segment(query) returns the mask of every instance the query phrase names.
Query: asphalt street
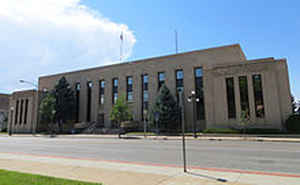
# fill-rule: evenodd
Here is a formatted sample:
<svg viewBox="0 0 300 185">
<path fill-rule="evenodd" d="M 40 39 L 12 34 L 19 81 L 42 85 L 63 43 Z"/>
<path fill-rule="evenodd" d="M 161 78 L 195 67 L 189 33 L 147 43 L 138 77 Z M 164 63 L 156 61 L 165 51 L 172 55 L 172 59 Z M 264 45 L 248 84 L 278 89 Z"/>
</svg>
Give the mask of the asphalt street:
<svg viewBox="0 0 300 185">
<path fill-rule="evenodd" d="M 81 138 L 58 138 L 24 137 L 0 137 L 0 152 L 9 153 L 22 153 L 29 154 L 53 156 L 72 157 L 88 159 L 109 160 L 115 160 L 135 162 L 162 164 L 169 164 L 182 165 L 182 146 L 180 140 L 151 140 L 119 139 Z M 213 168 L 225 168 L 232 169 L 251 170 L 269 172 L 279 172 L 296 174 L 300 174 L 300 143 L 260 142 L 230 141 L 224 141 L 188 140 L 186 144 L 187 150 L 187 154 L 188 166 L 193 166 Z"/>
</svg>

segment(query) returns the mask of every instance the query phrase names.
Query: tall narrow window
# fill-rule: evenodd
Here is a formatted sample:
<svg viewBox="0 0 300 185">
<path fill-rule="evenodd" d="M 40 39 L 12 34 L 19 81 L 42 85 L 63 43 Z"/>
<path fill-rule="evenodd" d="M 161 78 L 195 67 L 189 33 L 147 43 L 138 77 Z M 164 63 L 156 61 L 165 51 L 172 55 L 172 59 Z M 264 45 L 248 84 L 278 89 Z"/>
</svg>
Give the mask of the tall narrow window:
<svg viewBox="0 0 300 185">
<path fill-rule="evenodd" d="M 163 72 L 159 72 L 158 75 L 158 91 L 160 89 L 165 82 L 165 73 Z"/>
<path fill-rule="evenodd" d="M 92 91 L 92 86 L 93 86 L 92 82 L 88 82 L 87 85 L 87 119 L 86 117 L 87 122 L 90 122 L 91 120 L 91 107 Z"/>
<path fill-rule="evenodd" d="M 113 92 L 112 97 L 112 104 L 115 104 L 117 102 L 118 96 L 118 78 L 114 78 L 113 81 L 113 85 L 112 94 Z"/>
<path fill-rule="evenodd" d="M 241 110 L 242 111 L 246 112 L 248 116 L 250 115 L 249 110 L 249 104 L 248 91 L 248 87 L 247 76 L 240 76 L 239 79 L 240 98 Z"/>
<path fill-rule="evenodd" d="M 234 78 L 232 77 L 230 78 L 226 78 L 226 84 L 227 100 L 228 116 L 229 119 L 233 119 L 236 118 L 236 108 L 235 101 L 234 84 Z"/>
<path fill-rule="evenodd" d="M 142 120 L 144 120 L 144 112 L 147 111 L 148 111 L 149 98 L 148 85 L 148 75 L 146 74 L 144 75 L 142 75 Z"/>
<path fill-rule="evenodd" d="M 196 115 L 197 120 L 205 120 L 205 110 L 204 99 L 203 82 L 203 72 L 202 68 L 196 68 L 195 71 L 195 82 L 196 92 L 196 96 L 199 101 L 197 102 L 196 103 L 196 111 L 197 117 Z"/>
<path fill-rule="evenodd" d="M 16 103 L 15 117 L 15 126 L 18 122 L 18 118 L 19 108 L 19 100 L 17 100 Z"/>
<path fill-rule="evenodd" d="M 80 90 L 81 88 L 80 83 L 76 83 L 75 87 L 76 99 L 76 122 L 79 122 L 79 114 L 80 100 Z"/>
<path fill-rule="evenodd" d="M 260 74 L 257 74 L 252 76 L 253 84 L 254 95 L 255 103 L 255 107 L 256 117 L 260 118 L 264 118 L 265 114 L 264 107 L 263 93 L 262 84 L 262 79 Z"/>
<path fill-rule="evenodd" d="M 104 103 L 104 99 L 105 85 L 105 81 L 103 80 L 102 79 L 99 83 L 99 101 L 100 105 L 103 105 Z"/>
<path fill-rule="evenodd" d="M 24 115 L 25 113 L 24 118 L 24 124 L 28 123 L 27 122 L 28 106 L 28 104 L 29 102 L 27 98 L 25 101 L 25 110 Z"/>
<path fill-rule="evenodd" d="M 133 100 L 133 87 L 132 89 L 133 85 L 133 80 L 131 76 L 129 77 L 127 77 L 127 88 L 126 86 L 127 94 L 127 101 L 129 101 L 129 102 Z"/>
<path fill-rule="evenodd" d="M 179 92 L 183 92 L 184 87 L 183 86 L 183 70 L 176 70 L 176 92 L 177 102 L 179 102 Z"/>
<path fill-rule="evenodd" d="M 19 124 L 22 124 L 23 122 L 23 109 L 24 101 L 22 98 L 20 108 L 20 113 Z"/>
</svg>

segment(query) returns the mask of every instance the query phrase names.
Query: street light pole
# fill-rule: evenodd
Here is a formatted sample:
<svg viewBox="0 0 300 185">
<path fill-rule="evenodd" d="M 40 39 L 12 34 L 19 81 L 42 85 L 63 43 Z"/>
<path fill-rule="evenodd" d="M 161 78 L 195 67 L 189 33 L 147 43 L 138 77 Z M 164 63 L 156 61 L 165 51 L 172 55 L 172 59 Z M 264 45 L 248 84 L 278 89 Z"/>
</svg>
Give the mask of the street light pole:
<svg viewBox="0 0 300 185">
<path fill-rule="evenodd" d="M 197 138 L 197 134 L 196 123 L 196 102 L 199 102 L 199 98 L 195 97 L 197 96 L 195 91 L 191 91 L 191 96 L 188 97 L 188 102 L 191 102 L 192 103 L 193 113 L 193 132 L 194 138 Z"/>
<path fill-rule="evenodd" d="M 183 99 L 183 95 L 182 95 L 183 93 L 181 89 L 179 92 L 179 102 L 181 114 L 181 118 L 182 130 L 182 146 L 183 158 L 183 162 L 184 172 L 187 172 L 186 165 L 186 154 L 185 139 L 185 123 L 184 112 Z"/>
<path fill-rule="evenodd" d="M 35 84 L 35 83 L 24 80 L 19 80 L 20 83 L 24 83 L 29 84 L 33 86 L 38 89 L 38 85 Z"/>
</svg>

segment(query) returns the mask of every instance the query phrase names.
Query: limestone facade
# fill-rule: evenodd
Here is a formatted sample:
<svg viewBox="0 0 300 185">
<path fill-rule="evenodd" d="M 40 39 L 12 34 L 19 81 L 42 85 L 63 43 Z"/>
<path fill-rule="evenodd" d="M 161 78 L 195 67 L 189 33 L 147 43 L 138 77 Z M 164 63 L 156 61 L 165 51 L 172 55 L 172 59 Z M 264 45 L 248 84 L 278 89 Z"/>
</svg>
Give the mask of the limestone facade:
<svg viewBox="0 0 300 185">
<path fill-rule="evenodd" d="M 47 89 L 52 90 L 60 78 L 64 76 L 74 89 L 78 90 L 78 122 L 95 121 L 104 127 L 109 128 L 112 126 L 109 117 L 113 104 L 113 95 L 116 94 L 119 96 L 128 94 L 128 78 L 132 83 L 130 89 L 132 89 L 131 94 L 130 105 L 135 120 L 142 121 L 143 119 L 144 96 L 143 75 L 147 75 L 148 86 L 147 91 L 148 109 L 150 110 L 158 94 L 159 78 L 160 74 L 163 73 L 162 79 L 176 98 L 176 71 L 183 71 L 183 78 L 181 83 L 183 83 L 185 119 L 189 130 L 195 118 L 198 130 L 202 130 L 206 128 L 223 127 L 238 127 L 240 122 L 240 117 L 243 107 L 247 101 L 250 122 L 253 127 L 266 128 L 277 128 L 281 129 L 285 120 L 291 113 L 291 96 L 287 65 L 286 59 L 279 59 L 269 58 L 253 60 L 247 60 L 240 46 L 239 44 L 226 46 L 171 55 L 140 60 L 95 68 L 40 77 L 39 80 L 39 90 Z M 196 75 L 201 74 L 201 82 L 202 84 L 204 116 L 200 117 L 194 114 L 199 114 L 199 111 L 193 109 L 193 104 L 186 101 L 192 91 L 197 89 L 196 84 Z M 230 91 L 234 96 L 234 101 L 228 99 L 227 79 L 231 80 L 234 90 Z M 259 81 L 258 88 L 261 84 L 261 91 L 255 91 L 253 82 L 255 77 L 259 77 Z M 240 76 L 246 83 L 246 87 L 241 98 Z M 230 100 L 231 107 L 235 116 L 229 116 L 228 104 Z M 263 116 L 257 116 L 257 109 L 263 109 Z M 117 78 L 118 87 L 114 88 L 113 83 Z M 101 89 L 101 82 L 105 83 Z M 201 68 L 201 73 L 196 70 Z M 261 101 L 256 101 L 258 96 Z M 16 97 L 13 103 L 16 104 Z"/>
<path fill-rule="evenodd" d="M 36 90 L 28 90 L 24 91 L 18 91 L 13 93 L 10 97 L 9 107 L 10 107 L 9 111 L 8 122 L 8 131 L 12 130 L 12 133 L 35 133 L 38 113 L 37 105 L 38 99 L 37 101 L 38 94 Z"/>
</svg>

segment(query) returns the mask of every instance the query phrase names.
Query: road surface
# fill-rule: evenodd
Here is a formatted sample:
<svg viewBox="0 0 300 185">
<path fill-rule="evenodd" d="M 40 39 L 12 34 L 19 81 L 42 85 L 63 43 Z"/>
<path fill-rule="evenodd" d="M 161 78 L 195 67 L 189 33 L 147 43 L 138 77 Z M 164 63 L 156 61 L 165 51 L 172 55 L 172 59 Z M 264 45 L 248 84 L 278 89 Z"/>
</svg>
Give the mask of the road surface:
<svg viewBox="0 0 300 185">
<path fill-rule="evenodd" d="M 0 137 L 0 153 L 21 153 L 39 155 L 70 157 L 89 159 L 108 160 L 112 160 L 160 164 L 182 165 L 182 152 L 180 140 L 150 140 L 120 139 L 82 138 L 60 138 L 26 137 Z M 278 172 L 296 174 L 300 174 L 300 143 L 261 142 L 227 141 L 206 141 L 188 140 L 186 144 L 187 150 L 187 161 L 188 166 L 195 166 L 209 168 L 220 168 L 249 170 L 269 172 Z"/>
</svg>

